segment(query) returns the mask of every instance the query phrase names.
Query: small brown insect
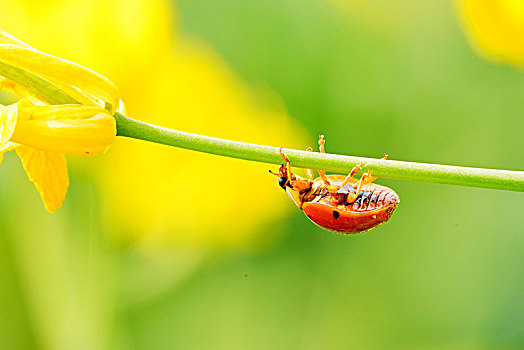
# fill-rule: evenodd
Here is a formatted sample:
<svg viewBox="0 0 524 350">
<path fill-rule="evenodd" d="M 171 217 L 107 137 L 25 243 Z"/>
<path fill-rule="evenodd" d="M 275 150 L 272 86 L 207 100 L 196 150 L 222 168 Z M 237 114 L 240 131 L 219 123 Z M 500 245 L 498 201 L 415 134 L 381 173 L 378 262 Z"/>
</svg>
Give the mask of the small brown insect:
<svg viewBox="0 0 524 350">
<path fill-rule="evenodd" d="M 377 178 L 372 176 L 370 172 L 364 174 L 358 180 L 352 177 L 358 171 L 362 169 L 362 163 L 354 167 L 348 176 L 340 175 L 326 175 L 324 171 L 319 170 L 320 177 L 315 179 L 311 169 L 306 169 L 307 179 L 302 178 L 292 173 L 289 159 L 280 148 L 280 153 L 286 163 L 280 166 L 278 174 L 272 173 L 279 176 L 279 184 L 300 209 L 302 209 L 309 219 L 322 228 L 339 233 L 348 234 L 365 232 L 387 221 L 400 201 L 398 196 L 392 189 L 371 183 Z M 319 144 L 321 153 L 325 153 L 324 136 L 320 135 Z M 309 147 L 306 151 L 313 151 Z M 384 160 L 388 157 L 384 155 Z"/>
</svg>

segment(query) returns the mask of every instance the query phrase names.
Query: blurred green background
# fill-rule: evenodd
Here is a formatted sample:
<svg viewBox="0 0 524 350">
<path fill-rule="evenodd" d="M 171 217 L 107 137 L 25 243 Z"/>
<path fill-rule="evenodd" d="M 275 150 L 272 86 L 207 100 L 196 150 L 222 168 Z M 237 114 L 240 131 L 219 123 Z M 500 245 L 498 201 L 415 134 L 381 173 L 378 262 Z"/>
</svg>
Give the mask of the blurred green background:
<svg viewBox="0 0 524 350">
<path fill-rule="evenodd" d="M 286 216 L 258 225 L 256 243 L 222 250 L 168 246 L 145 253 L 134 241 L 113 239 L 110 226 L 105 224 L 98 180 L 80 167 L 71 169 L 71 185 L 66 203 L 55 215 L 45 213 L 36 193 L 15 157 L 8 155 L 0 168 L 0 349 L 462 349 L 524 349 L 524 197 L 519 193 L 379 179 L 378 183 L 394 188 L 402 200 L 390 222 L 366 234 L 348 237 L 320 230 L 288 201 Z M 326 134 L 328 152 L 380 158 L 386 152 L 391 159 L 505 169 L 524 170 L 524 74 L 515 68 L 491 64 L 472 52 L 449 1 L 425 1 L 223 0 L 179 0 L 173 8 L 178 31 L 208 43 L 252 90 L 278 96 L 291 118 L 290 134 L 296 127 L 308 143 L 297 147 L 315 146 L 318 133 Z M 257 207 L 257 191 L 246 178 L 229 191 L 242 193 L 246 201 L 237 205 Z M 261 180 L 274 183 L 274 192 L 285 198 L 273 177 L 268 175 Z M 235 213 L 223 218 L 234 230 Z M 243 162 L 237 162 L 235 173 L 242 177 Z M 75 162 L 97 163 L 96 157 Z M 275 167 L 261 165 L 260 172 Z M 204 212 L 197 220 L 208 220 Z M 279 123 L 269 126 L 278 131 Z"/>
</svg>

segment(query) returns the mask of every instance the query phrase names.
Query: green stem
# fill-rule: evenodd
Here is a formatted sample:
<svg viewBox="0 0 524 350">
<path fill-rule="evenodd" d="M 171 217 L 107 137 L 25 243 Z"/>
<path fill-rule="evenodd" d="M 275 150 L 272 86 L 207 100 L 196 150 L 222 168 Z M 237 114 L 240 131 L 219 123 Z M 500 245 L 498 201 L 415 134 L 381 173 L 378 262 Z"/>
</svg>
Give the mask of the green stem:
<svg viewBox="0 0 524 350">
<path fill-rule="evenodd" d="M 451 166 L 445 165 L 418 163 L 319 153 L 288 149 L 284 149 L 294 167 L 321 169 L 332 172 L 347 173 L 358 163 L 363 163 L 364 170 L 373 172 L 374 176 L 400 180 L 415 181 L 507 190 L 524 192 L 524 172 Z M 131 119 L 118 112 L 114 115 L 117 125 L 117 135 L 218 155 L 273 164 L 282 164 L 282 158 L 279 154 L 279 148 L 220 139 L 182 132 L 153 125 Z M 0 62 L 0 75 L 6 77 L 52 104 L 77 103 L 73 98 L 46 80 L 31 73 L 18 68 L 7 65 Z"/>
<path fill-rule="evenodd" d="M 366 171 L 371 170 L 374 176 L 400 180 L 416 181 L 467 186 L 518 191 L 524 191 L 524 172 L 451 166 L 367 158 L 330 154 L 325 154 L 289 149 L 283 149 L 290 159 L 292 165 L 296 167 L 318 169 L 340 173 L 348 173 L 357 163 L 363 163 Z M 117 112 L 115 116 L 117 122 L 119 135 L 187 149 L 229 157 L 274 164 L 281 164 L 283 160 L 279 153 L 279 148 L 227 140 L 192 134 L 160 127 L 131 119 Z"/>
</svg>

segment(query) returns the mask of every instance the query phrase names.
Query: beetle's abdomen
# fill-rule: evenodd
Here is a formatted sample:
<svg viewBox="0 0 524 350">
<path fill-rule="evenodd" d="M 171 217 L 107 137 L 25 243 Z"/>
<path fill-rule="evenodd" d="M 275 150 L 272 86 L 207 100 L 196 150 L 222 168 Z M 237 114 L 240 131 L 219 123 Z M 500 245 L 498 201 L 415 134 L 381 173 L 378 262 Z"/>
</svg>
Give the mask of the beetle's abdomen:
<svg viewBox="0 0 524 350">
<path fill-rule="evenodd" d="M 399 197 L 395 192 L 390 189 L 385 189 L 381 188 L 377 189 L 373 188 L 372 191 L 362 191 L 354 202 L 350 206 L 349 210 L 359 211 L 360 212 L 379 209 L 393 205 L 397 205 L 399 201 Z"/>
<path fill-rule="evenodd" d="M 390 217 L 399 202 L 399 196 L 391 189 L 386 187 L 373 184 L 363 185 L 362 190 L 353 202 L 351 194 L 356 194 L 355 189 L 350 185 L 346 186 L 335 193 L 320 191 L 316 196 L 302 203 L 302 208 L 307 216 L 316 224 L 326 229 L 345 234 L 365 232 L 389 220 Z"/>
</svg>

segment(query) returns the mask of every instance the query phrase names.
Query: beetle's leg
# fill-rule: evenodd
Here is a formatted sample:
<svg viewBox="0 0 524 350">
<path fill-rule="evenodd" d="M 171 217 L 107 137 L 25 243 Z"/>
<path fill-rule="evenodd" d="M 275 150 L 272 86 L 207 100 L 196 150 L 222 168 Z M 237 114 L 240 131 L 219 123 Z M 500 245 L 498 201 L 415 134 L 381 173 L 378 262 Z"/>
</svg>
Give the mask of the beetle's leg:
<svg viewBox="0 0 524 350">
<path fill-rule="evenodd" d="M 306 174 L 309 180 L 313 181 L 315 177 L 314 176 L 313 170 L 308 168 L 304 171 L 306 171 Z M 306 150 L 306 151 L 311 152 L 314 150 L 310 147 L 309 146 Z"/>
<path fill-rule="evenodd" d="M 367 172 L 368 175 L 364 181 L 364 184 L 368 184 L 371 183 L 377 179 L 379 177 L 371 176 L 371 170 L 368 174 Z"/>
<path fill-rule="evenodd" d="M 370 173 L 364 173 L 361 178 L 357 183 L 358 183 L 356 195 L 357 198 L 360 193 L 363 185 L 363 184 L 367 183 L 366 180 L 370 177 Z"/>
<path fill-rule="evenodd" d="M 282 148 L 280 148 L 279 151 L 280 155 L 285 159 L 286 163 L 286 167 L 287 177 L 289 181 L 293 180 L 291 171 L 290 166 L 290 161 L 288 157 L 282 152 Z"/>
<path fill-rule="evenodd" d="M 363 185 L 372 181 L 373 180 L 369 181 L 370 173 L 364 173 L 360 179 L 354 184 L 354 188 L 356 186 L 356 193 L 350 192 L 348 195 L 346 200 L 349 204 L 354 202 L 358 197 L 362 189 Z"/>
<path fill-rule="evenodd" d="M 353 200 L 349 201 L 349 195 L 348 198 L 348 203 L 351 203 L 355 201 L 358 197 L 362 189 L 363 184 L 365 183 L 367 178 L 370 176 L 369 173 L 364 173 L 360 179 L 355 185 L 357 185 L 356 193 L 353 194 L 352 199 Z"/>
<path fill-rule="evenodd" d="M 325 150 L 325 136 L 323 135 L 319 135 L 319 142 L 318 140 L 319 145 L 319 149 L 321 153 L 326 153 Z"/>
<path fill-rule="evenodd" d="M 325 150 L 325 144 L 324 135 L 321 135 L 320 134 L 318 144 L 319 142 L 319 148 L 321 153 L 326 153 Z M 329 186 L 330 184 L 326 176 L 325 171 L 321 170 L 318 170 L 320 176 L 326 186 Z"/>
<path fill-rule="evenodd" d="M 354 174 L 362 169 L 363 163 L 359 163 L 354 167 L 345 179 L 341 185 L 337 186 L 337 191 L 348 183 L 349 183 L 352 178 L 353 178 Z"/>
<path fill-rule="evenodd" d="M 368 174 L 369 176 L 365 179 L 364 184 L 368 184 L 376 180 L 377 178 L 378 177 L 371 176 L 371 171 L 369 171 Z M 388 156 L 389 155 L 385 154 L 384 153 L 383 160 L 387 160 Z"/>
</svg>

